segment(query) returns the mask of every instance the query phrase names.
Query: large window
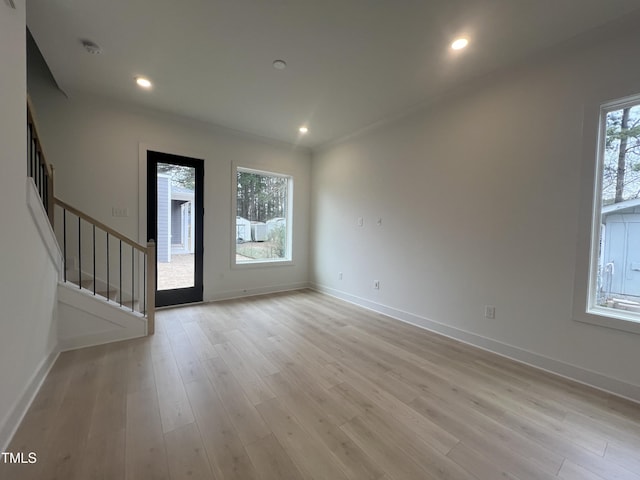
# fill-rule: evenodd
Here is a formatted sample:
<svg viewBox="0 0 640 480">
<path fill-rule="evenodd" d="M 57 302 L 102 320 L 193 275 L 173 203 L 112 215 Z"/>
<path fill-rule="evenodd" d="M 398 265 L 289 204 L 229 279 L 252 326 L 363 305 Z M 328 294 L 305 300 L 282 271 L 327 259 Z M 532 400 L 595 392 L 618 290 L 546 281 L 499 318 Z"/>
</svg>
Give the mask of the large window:
<svg viewBox="0 0 640 480">
<path fill-rule="evenodd" d="M 238 167 L 237 172 L 235 226 L 235 264 L 291 261 L 291 201 L 293 181 L 290 176 L 267 172 L 248 169 Z"/>
<path fill-rule="evenodd" d="M 601 108 L 600 129 L 592 228 L 590 278 L 588 312 L 608 316 L 640 323 L 640 96 L 607 104 Z"/>
</svg>

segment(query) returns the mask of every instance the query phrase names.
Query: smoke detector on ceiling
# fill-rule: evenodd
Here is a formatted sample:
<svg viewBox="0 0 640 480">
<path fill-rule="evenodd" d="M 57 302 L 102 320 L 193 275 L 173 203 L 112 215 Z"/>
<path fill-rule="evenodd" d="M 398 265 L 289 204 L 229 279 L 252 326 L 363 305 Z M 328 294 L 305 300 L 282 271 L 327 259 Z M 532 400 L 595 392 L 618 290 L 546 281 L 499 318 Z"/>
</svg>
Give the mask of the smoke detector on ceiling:
<svg viewBox="0 0 640 480">
<path fill-rule="evenodd" d="M 102 53 L 102 49 L 95 43 L 89 40 L 83 40 L 81 41 L 83 46 L 87 52 L 93 55 L 97 55 Z"/>
<path fill-rule="evenodd" d="M 285 61 L 280 59 L 278 59 L 273 62 L 273 67 L 276 69 L 281 70 L 285 69 L 287 65 Z"/>
</svg>

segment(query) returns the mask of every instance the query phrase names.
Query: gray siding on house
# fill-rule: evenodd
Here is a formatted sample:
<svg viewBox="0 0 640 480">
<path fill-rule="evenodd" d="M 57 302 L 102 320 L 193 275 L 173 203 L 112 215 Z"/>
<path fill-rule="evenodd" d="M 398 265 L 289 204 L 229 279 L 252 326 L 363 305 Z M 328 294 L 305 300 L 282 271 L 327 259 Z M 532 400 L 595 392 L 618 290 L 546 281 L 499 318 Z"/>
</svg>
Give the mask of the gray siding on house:
<svg viewBox="0 0 640 480">
<path fill-rule="evenodd" d="M 171 247 L 171 232 L 170 203 L 170 181 L 168 176 L 158 175 L 157 179 L 157 262 L 164 263 L 170 262 L 171 256 L 170 245 Z"/>
<path fill-rule="evenodd" d="M 181 213 L 182 209 L 181 207 L 184 201 L 178 200 L 171 200 L 171 240 L 172 244 L 182 244 L 182 217 Z"/>
</svg>

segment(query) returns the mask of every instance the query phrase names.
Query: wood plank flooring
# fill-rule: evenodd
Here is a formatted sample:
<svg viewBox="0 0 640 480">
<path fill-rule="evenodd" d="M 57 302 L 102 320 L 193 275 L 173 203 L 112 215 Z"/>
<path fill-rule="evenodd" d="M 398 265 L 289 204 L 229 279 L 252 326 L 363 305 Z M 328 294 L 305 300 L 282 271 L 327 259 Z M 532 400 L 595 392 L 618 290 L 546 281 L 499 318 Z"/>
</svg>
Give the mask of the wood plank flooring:
<svg viewBox="0 0 640 480">
<path fill-rule="evenodd" d="M 158 311 L 156 334 L 152 337 L 63 353 L 52 370 L 8 449 L 12 452 L 36 452 L 38 460 L 34 465 L 0 465 L 0 479 L 13 480 L 167 479 L 266 480 L 324 479 L 329 480 L 497 479 L 526 480 L 640 480 L 640 406 L 311 291 L 302 291 Z"/>
</svg>

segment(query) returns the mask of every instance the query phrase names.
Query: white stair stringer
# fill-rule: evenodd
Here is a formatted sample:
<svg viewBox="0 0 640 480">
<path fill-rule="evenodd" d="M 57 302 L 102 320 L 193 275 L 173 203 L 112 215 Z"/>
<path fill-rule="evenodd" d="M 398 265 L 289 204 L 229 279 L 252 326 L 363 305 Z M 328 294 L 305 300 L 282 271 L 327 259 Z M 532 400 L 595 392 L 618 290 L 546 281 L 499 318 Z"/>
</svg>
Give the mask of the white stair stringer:
<svg viewBox="0 0 640 480">
<path fill-rule="evenodd" d="M 58 285 L 58 332 L 59 346 L 62 351 L 146 336 L 147 332 L 147 320 L 142 314 L 132 311 L 100 296 L 94 296 L 92 292 L 61 281 Z"/>
</svg>

